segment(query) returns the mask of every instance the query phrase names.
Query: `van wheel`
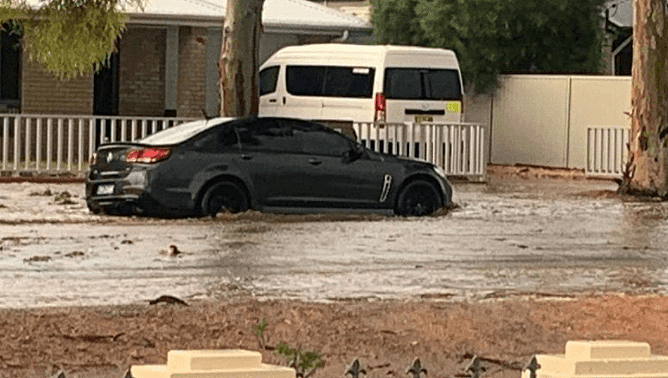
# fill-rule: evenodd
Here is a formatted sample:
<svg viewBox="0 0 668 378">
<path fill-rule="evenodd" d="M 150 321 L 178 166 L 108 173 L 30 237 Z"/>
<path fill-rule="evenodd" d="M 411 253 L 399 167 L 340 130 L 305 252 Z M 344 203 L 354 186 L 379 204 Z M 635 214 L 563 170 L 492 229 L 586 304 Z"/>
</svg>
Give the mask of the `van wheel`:
<svg viewBox="0 0 668 378">
<path fill-rule="evenodd" d="M 202 198 L 200 209 L 203 216 L 215 216 L 219 211 L 235 213 L 247 210 L 249 207 L 249 200 L 244 190 L 236 184 L 232 182 L 219 182 L 208 188 Z"/>
<path fill-rule="evenodd" d="M 432 214 L 442 206 L 442 200 L 440 195 L 436 188 L 429 182 L 421 180 L 417 180 L 410 183 L 400 191 L 395 209 L 395 214 L 403 216 L 424 216 Z"/>
</svg>

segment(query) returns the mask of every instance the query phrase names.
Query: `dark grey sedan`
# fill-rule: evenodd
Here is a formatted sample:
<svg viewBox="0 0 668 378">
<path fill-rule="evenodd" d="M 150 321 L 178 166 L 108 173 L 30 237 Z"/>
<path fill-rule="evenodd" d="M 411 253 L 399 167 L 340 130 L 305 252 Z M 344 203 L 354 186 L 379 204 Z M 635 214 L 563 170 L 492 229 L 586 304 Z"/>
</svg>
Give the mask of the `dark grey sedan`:
<svg viewBox="0 0 668 378">
<path fill-rule="evenodd" d="M 416 216 L 428 215 L 451 204 L 452 190 L 441 168 L 427 162 L 376 153 L 326 126 L 299 119 L 253 117 L 240 119 L 220 118 L 190 122 L 167 129 L 132 143 L 120 142 L 101 145 L 93 156 L 86 184 L 86 201 L 91 212 L 142 213 L 160 215 L 214 215 L 221 211 L 239 212 L 247 209 L 293 211 L 349 210 L 356 209 L 393 211 L 397 215 Z"/>
</svg>

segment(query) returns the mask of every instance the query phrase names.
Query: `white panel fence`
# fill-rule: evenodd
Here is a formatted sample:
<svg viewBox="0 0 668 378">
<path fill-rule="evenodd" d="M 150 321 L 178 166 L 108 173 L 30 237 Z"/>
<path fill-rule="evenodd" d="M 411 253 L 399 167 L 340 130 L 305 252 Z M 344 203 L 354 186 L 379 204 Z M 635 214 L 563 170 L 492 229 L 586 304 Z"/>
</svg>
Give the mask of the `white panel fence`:
<svg viewBox="0 0 668 378">
<path fill-rule="evenodd" d="M 628 154 L 627 144 L 629 140 L 629 127 L 603 126 L 588 126 L 587 131 L 587 162 L 585 172 L 588 176 L 609 177 L 621 177 L 627 160 Z"/>
<path fill-rule="evenodd" d="M 111 141 L 133 141 L 166 128 L 191 120 L 191 118 L 167 118 L 133 117 L 0 114 L 0 172 L 5 176 L 28 173 L 82 176 L 87 169 L 90 156 L 100 143 Z M 375 151 L 424 159 L 443 167 L 448 175 L 469 177 L 481 181 L 485 179 L 487 162 L 486 145 L 486 127 L 478 124 L 418 124 L 408 123 L 386 124 L 361 123 L 353 125 L 360 141 Z"/>
</svg>

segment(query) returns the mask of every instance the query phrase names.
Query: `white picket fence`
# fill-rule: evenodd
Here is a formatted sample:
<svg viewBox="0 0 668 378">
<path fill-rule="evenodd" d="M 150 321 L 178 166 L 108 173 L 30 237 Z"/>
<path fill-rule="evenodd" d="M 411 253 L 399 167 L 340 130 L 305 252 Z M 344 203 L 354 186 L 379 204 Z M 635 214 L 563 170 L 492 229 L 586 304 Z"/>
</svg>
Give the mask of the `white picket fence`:
<svg viewBox="0 0 668 378">
<path fill-rule="evenodd" d="M 485 180 L 488 158 L 486 152 L 486 127 L 480 124 L 466 123 L 387 123 L 383 124 L 371 123 L 356 123 L 354 128 L 360 141 L 368 147 L 378 152 L 423 159 L 442 167 L 448 175 L 467 177 L 481 181 Z"/>
<path fill-rule="evenodd" d="M 5 176 L 26 173 L 84 175 L 91 155 L 100 143 L 108 141 L 133 141 L 169 127 L 191 120 L 186 118 L 122 117 L 49 115 L 0 114 L 0 172 Z M 387 124 L 359 123 L 353 125 L 360 141 L 376 151 L 424 159 L 443 167 L 448 175 L 464 176 L 481 181 L 485 179 L 487 162 L 485 138 L 487 128 L 478 124 L 421 124 L 405 123 Z"/>
<path fill-rule="evenodd" d="M 600 177 L 621 177 L 627 160 L 628 154 L 627 144 L 629 140 L 629 127 L 607 126 L 588 126 L 587 131 L 587 162 L 585 170 L 586 175 Z"/>
<path fill-rule="evenodd" d="M 118 117 L 114 116 L 31 115 L 27 114 L 0 114 L 0 152 L 1 170 L 3 175 L 10 175 L 20 172 L 28 172 L 61 174 L 65 173 L 78 174 L 85 172 L 91 155 L 99 144 L 106 141 L 133 141 L 168 127 L 191 120 L 191 118 Z"/>
</svg>

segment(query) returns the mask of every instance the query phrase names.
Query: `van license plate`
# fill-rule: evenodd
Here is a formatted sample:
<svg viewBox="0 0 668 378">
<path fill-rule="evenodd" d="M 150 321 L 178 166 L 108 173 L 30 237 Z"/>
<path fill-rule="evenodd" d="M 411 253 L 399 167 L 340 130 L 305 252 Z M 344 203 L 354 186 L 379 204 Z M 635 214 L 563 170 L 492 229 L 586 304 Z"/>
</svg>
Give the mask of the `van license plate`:
<svg viewBox="0 0 668 378">
<path fill-rule="evenodd" d="M 114 185 L 112 184 L 108 185 L 100 185 L 97 187 L 96 194 L 99 195 L 109 195 L 113 194 L 114 190 Z"/>
<path fill-rule="evenodd" d="M 433 116 L 430 116 L 418 115 L 414 117 L 414 122 L 416 123 L 420 123 L 433 122 Z"/>
</svg>

